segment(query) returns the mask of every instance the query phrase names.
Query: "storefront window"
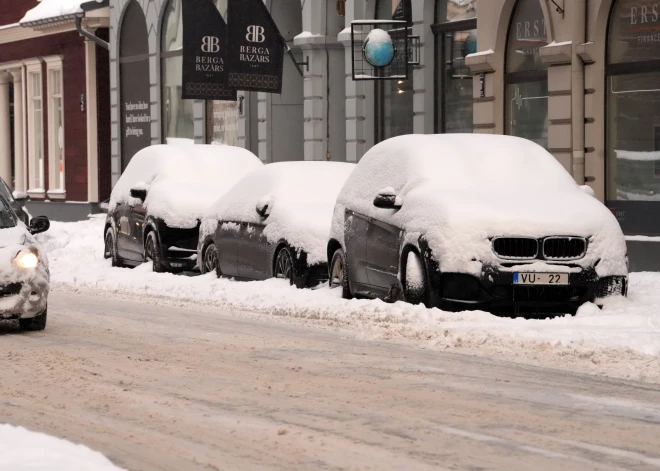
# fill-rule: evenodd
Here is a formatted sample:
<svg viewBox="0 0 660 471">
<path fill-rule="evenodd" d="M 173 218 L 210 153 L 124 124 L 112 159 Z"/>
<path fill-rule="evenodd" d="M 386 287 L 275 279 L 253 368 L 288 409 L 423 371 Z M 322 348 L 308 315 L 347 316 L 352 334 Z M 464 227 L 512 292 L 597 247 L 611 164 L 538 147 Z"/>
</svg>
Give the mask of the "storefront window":
<svg viewBox="0 0 660 471">
<path fill-rule="evenodd" d="M 408 80 L 384 80 L 375 82 L 376 104 L 376 143 L 392 137 L 413 133 L 413 91 L 412 68 L 409 65 Z M 376 19 L 383 19 L 405 20 L 412 24 L 412 10 L 410 0 L 377 0 Z"/>
<path fill-rule="evenodd" d="M 465 63 L 465 59 L 468 54 L 477 52 L 477 33 L 476 28 L 477 0 L 439 0 L 436 6 L 436 19 L 437 23 L 433 28 L 437 36 L 437 44 L 436 48 L 437 56 L 438 77 L 436 92 L 438 108 L 437 115 L 437 132 L 462 133 L 471 133 L 473 129 L 473 80 L 469 70 Z"/>
<path fill-rule="evenodd" d="M 161 42 L 161 72 L 163 137 L 165 142 L 172 138 L 181 138 L 194 139 L 193 100 L 181 100 L 182 90 L 182 64 L 183 60 L 182 51 L 183 43 L 182 6 L 182 0 L 171 0 L 164 15 Z"/>
<path fill-rule="evenodd" d="M 540 57 L 540 48 L 548 44 L 545 20 L 539 0 L 518 0 L 509 32 L 506 63 L 505 118 L 506 134 L 529 139 L 544 147 L 548 146 L 547 132 L 548 128 L 548 107 L 547 66 Z"/>
<path fill-rule="evenodd" d="M 607 81 L 607 202 L 617 216 L 624 230 L 629 233 L 660 234 L 660 220 L 656 217 L 649 217 L 649 210 L 660 210 L 660 10 L 641 0 L 619 0 L 613 9 L 609 27 Z"/>
<path fill-rule="evenodd" d="M 237 131 L 239 112 L 237 103 L 232 101 L 209 101 L 207 107 L 207 142 L 211 144 L 222 144 L 235 146 L 238 142 L 238 135 Z"/>
</svg>

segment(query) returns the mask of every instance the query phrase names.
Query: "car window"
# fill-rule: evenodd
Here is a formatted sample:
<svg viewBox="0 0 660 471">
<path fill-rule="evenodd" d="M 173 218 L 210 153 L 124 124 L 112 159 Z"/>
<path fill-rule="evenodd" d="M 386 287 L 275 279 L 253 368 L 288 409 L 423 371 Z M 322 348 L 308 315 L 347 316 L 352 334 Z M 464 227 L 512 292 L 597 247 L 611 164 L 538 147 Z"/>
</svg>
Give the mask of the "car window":
<svg viewBox="0 0 660 471">
<path fill-rule="evenodd" d="M 9 202 L 13 201 L 13 197 L 11 192 L 5 181 L 2 179 L 0 179 L 0 195 L 4 198 Z"/>
<path fill-rule="evenodd" d="M 4 198 L 0 198 L 0 229 L 12 228 L 16 226 L 16 218 L 14 213 Z"/>
</svg>

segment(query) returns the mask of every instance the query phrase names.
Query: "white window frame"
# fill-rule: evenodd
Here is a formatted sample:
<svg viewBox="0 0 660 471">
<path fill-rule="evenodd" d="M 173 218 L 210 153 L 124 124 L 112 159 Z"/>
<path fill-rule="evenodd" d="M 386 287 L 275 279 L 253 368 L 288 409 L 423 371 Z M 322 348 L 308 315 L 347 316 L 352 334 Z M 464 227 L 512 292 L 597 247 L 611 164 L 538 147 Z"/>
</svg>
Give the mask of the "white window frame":
<svg viewBox="0 0 660 471">
<path fill-rule="evenodd" d="M 40 172 L 38 163 L 34 153 L 40 148 L 44 166 L 45 165 L 44 132 L 43 120 L 44 102 L 43 72 L 42 61 L 39 59 L 32 59 L 23 62 L 26 67 L 26 79 L 25 84 L 27 95 L 27 107 L 28 125 L 27 129 L 28 145 L 28 171 L 29 175 L 28 184 L 28 194 L 32 197 L 45 198 L 45 175 L 43 171 Z M 34 101 L 37 99 L 34 93 L 32 79 L 35 74 L 39 75 L 41 86 L 41 94 L 39 98 L 41 101 L 41 135 L 37 136 L 35 132 Z"/>
<path fill-rule="evenodd" d="M 64 108 L 65 104 L 63 85 L 64 87 L 62 60 L 62 56 L 51 56 L 45 58 L 48 89 L 47 95 L 48 103 L 48 160 L 49 176 L 48 197 L 52 199 L 62 199 L 66 198 L 65 176 L 66 176 L 65 133 Z M 57 158 L 58 154 L 59 138 L 58 129 L 55 129 L 57 107 L 53 104 L 58 97 L 61 101 L 62 105 L 62 115 L 61 119 L 62 133 L 63 170 L 61 188 L 56 183 L 60 163 Z M 53 82 L 53 72 L 59 72 L 60 81 L 59 88 L 60 92 L 57 96 L 54 92 L 56 88 Z"/>
</svg>

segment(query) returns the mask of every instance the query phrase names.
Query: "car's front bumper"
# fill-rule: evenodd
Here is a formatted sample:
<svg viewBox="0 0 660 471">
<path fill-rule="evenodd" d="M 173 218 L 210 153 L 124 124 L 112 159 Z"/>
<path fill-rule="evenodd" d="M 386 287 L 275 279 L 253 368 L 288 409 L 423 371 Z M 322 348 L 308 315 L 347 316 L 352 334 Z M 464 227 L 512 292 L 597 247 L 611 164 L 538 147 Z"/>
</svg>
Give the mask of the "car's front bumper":
<svg viewBox="0 0 660 471">
<path fill-rule="evenodd" d="M 39 279 L 34 279 L 21 282 L 9 283 L 0 285 L 0 320 L 23 319 L 33 318 L 41 314 L 46 310 L 49 291 L 49 284 L 44 277 Z"/>
<path fill-rule="evenodd" d="M 574 313 L 584 302 L 593 302 L 611 295 L 627 295 L 627 276 L 599 278 L 594 268 L 574 268 L 568 275 L 568 285 L 517 285 L 513 283 L 514 271 L 502 270 L 498 267 L 486 266 L 480 276 L 456 273 L 437 273 L 431 276 L 432 304 L 448 310 L 464 310 L 477 309 L 505 315 L 515 314 Z M 545 272 L 553 272 L 551 265 Z M 560 267 L 557 272 L 566 273 Z M 521 267 L 520 272 L 526 271 Z"/>
<path fill-rule="evenodd" d="M 197 250 L 199 235 L 199 225 L 194 228 L 186 229 L 170 227 L 161 220 L 157 221 L 162 263 L 168 269 L 174 271 L 183 271 L 192 270 L 197 264 Z"/>
</svg>

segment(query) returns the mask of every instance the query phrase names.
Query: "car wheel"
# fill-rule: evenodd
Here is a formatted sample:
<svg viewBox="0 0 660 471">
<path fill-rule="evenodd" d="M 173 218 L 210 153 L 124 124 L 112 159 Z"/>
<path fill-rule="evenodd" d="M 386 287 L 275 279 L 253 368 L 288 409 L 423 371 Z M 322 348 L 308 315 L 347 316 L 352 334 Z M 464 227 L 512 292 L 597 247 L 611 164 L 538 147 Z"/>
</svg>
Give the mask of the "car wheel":
<svg viewBox="0 0 660 471">
<path fill-rule="evenodd" d="M 426 280 L 425 268 L 422 260 L 416 251 L 410 250 L 406 257 L 404 280 L 404 297 L 406 302 L 413 304 L 422 304 L 426 301 L 428 293 L 428 284 Z"/>
<path fill-rule="evenodd" d="M 41 331 L 45 329 L 47 321 L 47 309 L 43 313 L 33 318 L 23 319 L 19 319 L 19 325 L 21 330 L 28 331 Z"/>
<path fill-rule="evenodd" d="M 145 244 L 145 262 L 151 261 L 153 264 L 153 271 L 157 273 L 161 273 L 166 271 L 161 261 L 160 249 L 156 235 L 155 231 L 151 231 L 148 235 Z"/>
<path fill-rule="evenodd" d="M 350 299 L 352 298 L 349 285 L 348 271 L 348 267 L 346 263 L 346 258 L 343 250 L 340 248 L 335 251 L 330 265 L 329 282 L 330 288 L 341 287 L 342 289 L 342 298 L 346 299 Z"/>
<path fill-rule="evenodd" d="M 121 267 L 121 264 L 119 260 L 118 253 L 116 238 L 112 227 L 109 227 L 106 232 L 105 236 L 104 255 L 104 259 L 112 259 L 112 267 Z"/>
<path fill-rule="evenodd" d="M 206 248 L 203 253 L 203 258 L 201 266 L 201 270 L 202 274 L 205 274 L 215 272 L 218 277 L 220 277 L 219 262 L 217 250 L 215 244 L 211 243 Z"/>
<path fill-rule="evenodd" d="M 276 257 L 274 274 L 276 278 L 284 279 L 289 281 L 290 285 L 294 285 L 294 273 L 293 258 L 291 252 L 289 248 L 286 246 L 280 249 Z"/>
</svg>

